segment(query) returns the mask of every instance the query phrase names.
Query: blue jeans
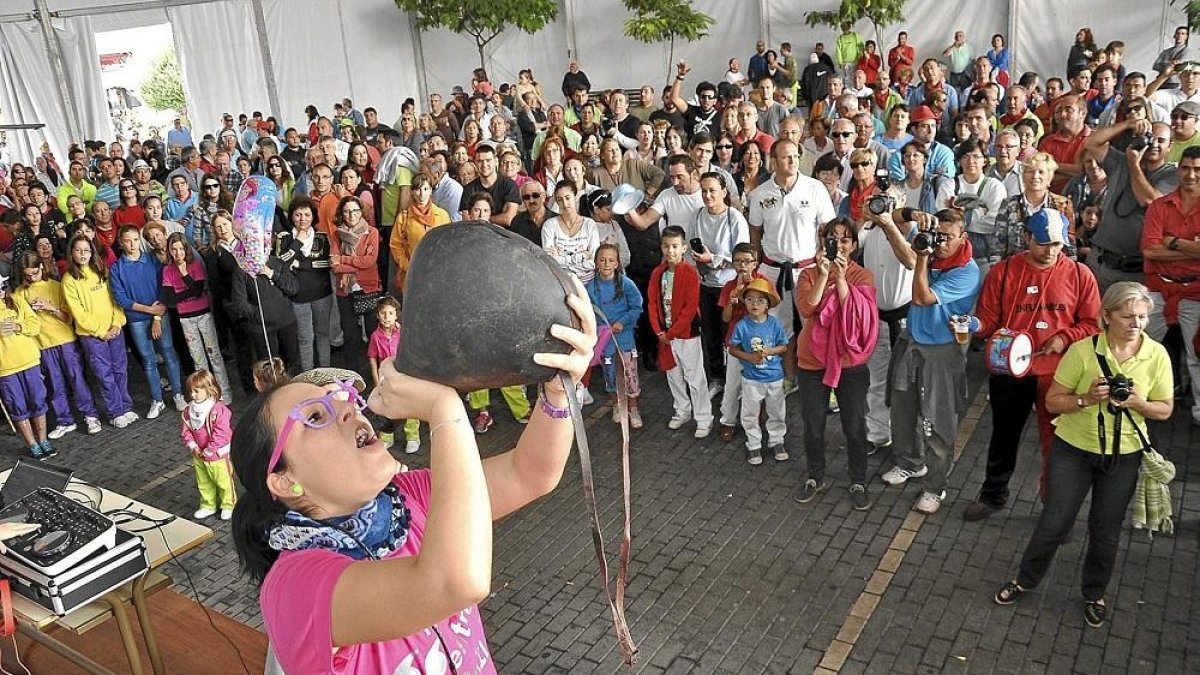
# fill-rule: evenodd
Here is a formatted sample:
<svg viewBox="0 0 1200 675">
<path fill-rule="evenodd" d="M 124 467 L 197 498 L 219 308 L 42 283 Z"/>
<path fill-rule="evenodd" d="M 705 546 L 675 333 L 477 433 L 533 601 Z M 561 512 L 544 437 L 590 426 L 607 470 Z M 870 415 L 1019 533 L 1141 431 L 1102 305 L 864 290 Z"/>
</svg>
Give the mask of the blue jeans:
<svg viewBox="0 0 1200 675">
<path fill-rule="evenodd" d="M 167 371 L 167 376 L 174 393 L 183 395 L 179 362 L 173 347 L 172 336 L 170 326 L 164 320 L 160 338 L 154 340 L 150 337 L 152 321 L 129 323 L 129 330 L 142 363 L 151 394 L 152 400 L 162 402 L 163 394 L 155 353 L 155 345 L 163 356 Z"/>
<path fill-rule="evenodd" d="M 1121 455 L 1114 461 L 1111 455 L 1102 459 L 1101 455 L 1075 448 L 1056 436 L 1051 447 L 1044 505 L 1036 527 L 1023 555 L 1016 582 L 1026 589 L 1035 588 L 1045 575 L 1063 539 L 1071 529 L 1085 498 L 1091 492 L 1091 504 L 1088 520 L 1088 537 L 1082 573 L 1082 596 L 1087 602 L 1103 599 L 1114 567 L 1124 519 L 1135 490 L 1142 455 L 1140 451 Z"/>
</svg>

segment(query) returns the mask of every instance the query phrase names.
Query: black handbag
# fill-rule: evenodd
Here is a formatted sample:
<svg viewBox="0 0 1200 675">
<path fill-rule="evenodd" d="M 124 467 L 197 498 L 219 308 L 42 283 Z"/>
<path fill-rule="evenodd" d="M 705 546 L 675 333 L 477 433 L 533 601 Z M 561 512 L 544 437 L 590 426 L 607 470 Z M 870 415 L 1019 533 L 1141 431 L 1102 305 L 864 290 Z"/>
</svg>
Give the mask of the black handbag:
<svg viewBox="0 0 1200 675">
<path fill-rule="evenodd" d="M 361 316 L 374 313 L 380 301 L 385 295 L 384 291 L 379 291 L 368 293 L 361 291 L 351 291 L 351 298 L 354 314 Z"/>
</svg>

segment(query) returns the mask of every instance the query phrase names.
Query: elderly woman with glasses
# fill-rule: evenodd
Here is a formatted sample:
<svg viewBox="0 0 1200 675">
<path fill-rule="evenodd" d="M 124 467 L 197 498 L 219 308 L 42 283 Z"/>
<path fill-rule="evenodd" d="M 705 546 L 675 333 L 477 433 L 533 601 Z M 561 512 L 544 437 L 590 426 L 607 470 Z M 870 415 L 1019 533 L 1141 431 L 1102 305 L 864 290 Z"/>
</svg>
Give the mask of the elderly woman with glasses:
<svg viewBox="0 0 1200 675">
<path fill-rule="evenodd" d="M 572 443 L 572 424 L 565 419 L 566 393 L 557 379 L 544 385 L 539 404 L 513 450 L 482 460 L 460 396 L 453 389 L 398 373 L 389 359 L 380 366 L 380 384 L 368 399 L 372 411 L 392 419 L 421 419 L 430 425 L 432 469 L 408 472 L 389 454 L 364 414 L 367 404 L 349 382 L 320 387 L 296 382 L 268 391 L 253 402 L 234 431 L 232 461 L 245 490 L 233 514 L 233 539 L 243 568 L 258 583 L 267 633 L 284 672 L 406 672 L 404 664 L 417 663 L 438 672 L 450 671 L 456 656 L 469 655 L 472 672 L 495 673 L 477 604 L 490 592 L 493 524 L 553 490 L 561 478 Z M 550 333 L 567 344 L 571 354 L 532 354 L 534 362 L 565 371 L 577 382 L 588 367 L 595 342 L 595 317 L 579 284 L 567 302 L 580 319 L 581 329 L 555 325 Z"/>
</svg>

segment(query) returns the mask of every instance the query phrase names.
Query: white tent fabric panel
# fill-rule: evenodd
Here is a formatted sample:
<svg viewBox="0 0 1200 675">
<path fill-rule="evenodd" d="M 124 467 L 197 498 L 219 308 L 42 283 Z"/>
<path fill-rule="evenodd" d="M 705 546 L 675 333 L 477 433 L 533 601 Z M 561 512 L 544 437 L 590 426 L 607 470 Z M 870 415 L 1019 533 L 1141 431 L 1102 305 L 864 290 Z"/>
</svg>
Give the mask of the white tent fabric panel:
<svg viewBox="0 0 1200 675">
<path fill-rule="evenodd" d="M 6 111 L 6 120 L 11 123 L 41 122 L 46 125 L 41 131 L 9 132 L 22 158 L 32 158 L 43 140 L 48 141 L 56 157 L 64 157 L 71 141 L 65 107 L 56 84 L 57 80 L 39 23 L 28 21 L 0 25 L 0 73 L 3 77 L 3 85 L 0 89 L 0 107 Z M 53 35 L 62 55 L 67 84 L 76 107 L 74 115 L 85 138 L 110 138 L 112 134 L 105 93 L 100 82 L 98 57 L 90 19 L 85 17 L 54 19 L 51 23 Z"/>
<path fill-rule="evenodd" d="M 344 34 L 347 38 L 346 53 L 350 75 L 350 88 L 341 87 L 343 93 L 319 108 L 325 109 L 334 100 L 349 96 L 359 110 L 367 106 L 375 106 L 383 123 L 390 125 L 399 115 L 402 101 L 411 95 L 421 106 L 416 66 L 414 62 L 413 37 L 407 15 L 399 11 L 392 0 L 365 1 L 361 0 L 342 0 L 341 7 Z M 284 110 L 290 120 L 291 110 Z"/>
<path fill-rule="evenodd" d="M 199 131 L 218 128 L 221 113 L 260 110 L 269 110 L 268 95 L 251 2 L 230 0 L 221 2 L 169 7 L 167 13 L 172 26 L 185 90 L 190 104 L 190 116 Z"/>
<path fill-rule="evenodd" d="M 497 86 L 503 82 L 515 82 L 518 70 L 529 67 L 551 101 L 561 98 L 557 92 L 567 65 L 567 36 L 564 13 L 560 8 L 558 18 L 537 33 L 531 35 L 519 30 L 507 31 L 496 38 L 488 47 L 490 58 L 487 67 L 490 80 Z M 440 29 L 423 32 L 421 40 L 430 91 L 441 93 L 444 99 L 454 85 L 469 86 L 472 70 L 480 65 L 473 39 Z M 384 2 L 395 8 L 394 4 L 387 0 L 370 0 Z M 419 99 L 418 91 L 413 89 L 412 96 Z"/>
<path fill-rule="evenodd" d="M 668 63 L 669 45 L 665 43 L 650 45 L 625 37 L 622 26 L 627 15 L 623 8 L 600 3 L 578 3 L 575 10 L 577 47 L 581 64 L 595 88 L 634 88 L 646 83 L 655 87 L 656 94 L 661 94 L 664 83 L 670 82 L 674 74 L 674 65 Z M 675 42 L 675 60 L 686 59 L 693 70 L 683 94 L 689 99 L 693 94 L 695 84 L 702 80 L 722 81 L 730 57 L 741 57 L 744 62 L 759 30 L 760 19 L 757 4 L 750 2 L 728 2 L 720 0 L 698 0 L 693 3 L 695 9 L 709 14 L 715 20 L 708 37 L 698 42 Z M 556 74 L 554 91 L 558 93 L 564 68 L 560 67 Z"/>
<path fill-rule="evenodd" d="M 1122 63 L 1129 71 L 1139 70 L 1154 78 L 1151 67 L 1159 52 L 1169 44 L 1175 26 L 1187 24 L 1184 14 L 1167 2 L 1144 2 L 1139 4 L 1122 2 L 1080 3 L 1048 3 L 1041 0 L 1013 0 L 1016 15 L 1018 47 L 1017 65 L 1021 71 L 1034 70 L 1046 76 L 1047 72 L 1065 77 L 1066 58 L 1078 29 L 1086 26 L 1091 28 L 1099 47 L 1103 48 L 1110 40 L 1120 39 L 1126 43 L 1126 51 Z"/>
<path fill-rule="evenodd" d="M 87 139 L 110 139 L 113 134 L 106 93 L 100 78 L 100 64 L 95 42 L 95 34 L 91 17 L 74 17 L 66 19 L 55 19 L 51 22 L 55 37 L 60 47 L 81 130 Z"/>
<path fill-rule="evenodd" d="M 367 106 L 375 106 L 385 124 L 390 124 L 399 114 L 401 100 L 407 96 L 417 97 L 418 85 L 414 66 L 411 33 L 406 16 L 390 1 L 350 2 L 331 3 L 326 0 L 264 0 L 267 36 L 279 92 L 281 122 L 302 130 L 306 123 L 304 108 L 310 103 L 326 114 L 330 113 L 334 102 L 349 97 L 360 110 Z"/>
<path fill-rule="evenodd" d="M 42 141 L 46 139 L 56 157 L 65 158 L 70 139 L 63 106 L 54 85 L 55 77 L 46 53 L 46 48 L 39 24 L 32 22 L 0 24 L 0 106 L 4 111 L 4 118 L 7 123 L 42 123 L 46 125 L 42 131 L 7 132 L 9 143 L 13 145 L 13 159 L 27 161 L 35 157 Z"/>
<path fill-rule="evenodd" d="M 274 72 L 280 97 L 280 120 L 283 125 L 297 127 L 303 136 L 308 126 L 303 111 L 309 103 L 326 113 L 331 113 L 333 101 L 349 96 L 344 46 L 335 4 L 322 0 L 265 0 L 263 4 Z"/>
</svg>

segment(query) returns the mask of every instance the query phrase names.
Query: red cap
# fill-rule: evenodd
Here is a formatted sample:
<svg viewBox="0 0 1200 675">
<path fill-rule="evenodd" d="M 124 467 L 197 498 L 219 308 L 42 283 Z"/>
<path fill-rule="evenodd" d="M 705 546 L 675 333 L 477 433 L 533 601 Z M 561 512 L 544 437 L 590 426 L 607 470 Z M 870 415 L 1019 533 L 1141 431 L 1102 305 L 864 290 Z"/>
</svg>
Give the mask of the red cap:
<svg viewBox="0 0 1200 675">
<path fill-rule="evenodd" d="M 910 123 L 914 124 L 929 120 L 939 121 L 939 117 L 928 105 L 922 105 L 915 108 L 910 114 Z"/>
</svg>

